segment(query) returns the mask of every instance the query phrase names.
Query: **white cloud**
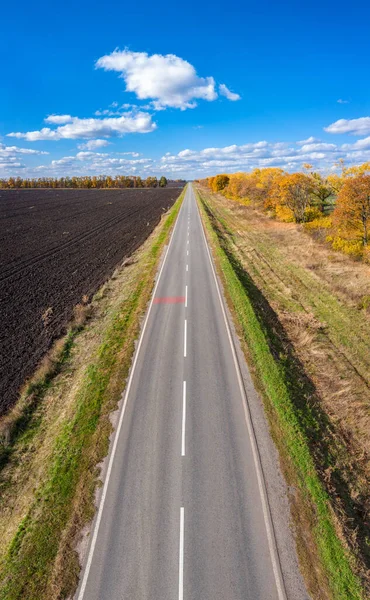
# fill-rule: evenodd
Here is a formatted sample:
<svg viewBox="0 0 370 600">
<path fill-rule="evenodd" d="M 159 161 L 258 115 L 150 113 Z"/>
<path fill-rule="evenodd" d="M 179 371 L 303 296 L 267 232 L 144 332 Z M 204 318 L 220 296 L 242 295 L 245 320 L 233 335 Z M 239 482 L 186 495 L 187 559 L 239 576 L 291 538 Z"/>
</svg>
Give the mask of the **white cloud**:
<svg viewBox="0 0 370 600">
<path fill-rule="evenodd" d="M 94 140 L 90 140 L 85 143 L 78 145 L 79 150 L 89 150 L 89 151 L 109 145 L 108 141 L 104 139 L 92 139 Z"/>
<path fill-rule="evenodd" d="M 370 137 L 368 137 L 358 140 L 352 145 L 353 149 L 370 149 Z"/>
<path fill-rule="evenodd" d="M 87 151 L 82 151 L 77 153 L 75 158 L 83 161 L 88 160 L 95 159 L 99 157 L 108 157 L 109 155 L 105 153 L 98 153 Z"/>
<path fill-rule="evenodd" d="M 50 164 L 40 165 L 34 169 L 38 175 L 42 174 L 55 176 L 70 175 L 86 175 L 117 174 L 121 173 L 128 174 L 136 172 L 141 172 L 146 173 L 150 171 L 154 173 L 152 166 L 154 162 L 151 158 L 136 158 L 140 154 L 133 152 L 121 153 L 123 154 L 130 155 L 134 158 L 122 158 L 105 153 L 92 152 L 88 151 L 82 151 L 73 156 L 66 156 L 59 159 L 52 160 Z"/>
<path fill-rule="evenodd" d="M 327 127 L 323 129 L 328 133 L 339 134 L 343 134 L 347 133 L 360 136 L 370 134 L 370 117 L 364 117 L 360 118 L 350 120 L 341 119 L 331 124 Z"/>
<path fill-rule="evenodd" d="M 102 68 L 107 71 L 115 71 L 120 73 L 126 84 L 126 91 L 135 93 L 138 99 L 142 100 L 149 99 L 153 101 L 153 107 L 158 110 L 172 107 L 181 109 L 194 108 L 198 99 L 213 101 L 218 97 L 215 88 L 215 82 L 213 77 L 199 77 L 194 67 L 187 61 L 173 54 L 162 55 L 158 54 L 150 55 L 144 52 L 133 52 L 126 49 L 122 51 L 117 50 L 108 55 L 102 56 L 96 63 L 96 68 Z"/>
<path fill-rule="evenodd" d="M 339 99 L 338 98 L 337 103 L 342 104 L 348 104 L 349 102 L 349 100 Z"/>
<path fill-rule="evenodd" d="M 162 172 L 167 175 L 176 174 L 189 178 L 207 176 L 222 172 L 250 171 L 255 168 L 278 167 L 290 172 L 301 170 L 304 163 L 311 163 L 314 169 L 324 172 L 332 172 L 341 157 L 347 166 L 358 164 L 370 160 L 370 136 L 350 144 L 337 144 L 317 141 L 313 137 L 293 143 L 260 141 L 240 145 L 234 144 L 222 147 L 207 147 L 200 150 L 184 149 L 175 154 L 168 152 L 158 160 L 140 155 L 136 152 L 99 152 L 99 148 L 87 148 L 87 143 L 79 146 L 80 151 L 75 154 L 56 159 L 47 164 L 36 167 L 26 167 L 19 161 L 19 157 L 27 157 L 27 154 L 42 154 L 44 152 L 0 144 L 0 169 L 16 174 L 18 169 L 29 176 L 40 175 L 51 175 L 55 176 L 70 175 L 130 174 L 135 173 L 145 176 Z"/>
<path fill-rule="evenodd" d="M 73 156 L 68 156 L 57 160 L 52 160 L 51 163 L 51 167 L 62 166 L 72 166 L 75 160 L 75 157 Z"/>
<path fill-rule="evenodd" d="M 25 148 L 21 148 L 14 146 L 4 146 L 6 145 L 0 143 L 0 157 L 3 156 L 17 154 L 40 155 L 46 155 L 50 153 L 43 151 Z"/>
<path fill-rule="evenodd" d="M 310 136 L 310 137 L 304 140 L 301 140 L 297 142 L 296 141 L 297 145 L 302 145 L 313 143 L 317 143 L 322 141 L 312 136 Z"/>
<path fill-rule="evenodd" d="M 307 143 L 301 146 L 300 151 L 301 152 L 310 152 L 323 150 L 328 151 L 333 151 L 337 150 L 337 148 L 336 144 L 327 143 L 323 143 L 317 142 L 319 143 Z"/>
<path fill-rule="evenodd" d="M 131 155 L 133 157 L 139 157 L 140 155 L 140 153 L 136 152 L 120 152 L 122 153 L 118 153 L 116 154 L 125 155 Z"/>
<path fill-rule="evenodd" d="M 53 130 L 49 128 L 43 128 L 38 131 L 33 131 L 24 133 L 18 132 L 14 132 L 7 134 L 9 137 L 22 138 L 29 141 L 48 140 L 96 138 L 98 136 L 106 137 L 119 136 L 129 133 L 147 133 L 155 130 L 157 126 L 152 120 L 151 115 L 143 112 L 138 112 L 134 113 L 129 113 L 117 118 L 109 118 L 99 119 L 91 118 L 81 119 L 77 117 L 71 117 L 71 121 L 64 125 L 59 126 Z"/>
<path fill-rule="evenodd" d="M 241 99 L 240 95 L 229 90 L 225 84 L 220 84 L 219 87 L 219 93 L 223 96 L 225 96 L 228 100 L 232 101 L 236 101 Z"/>
<path fill-rule="evenodd" d="M 342 150 L 363 150 L 370 149 L 370 137 L 366 137 L 366 138 L 361 139 L 352 144 L 343 144 L 341 147 Z"/>
<path fill-rule="evenodd" d="M 46 119 L 45 117 L 45 122 L 51 124 L 57 124 L 59 125 L 68 123 L 72 122 L 73 118 L 69 115 L 60 115 L 52 114 L 54 115 L 49 115 Z"/>
<path fill-rule="evenodd" d="M 117 102 L 113 102 L 108 109 L 100 110 L 95 110 L 95 116 L 121 116 L 125 111 L 130 110 L 133 112 L 138 111 L 148 110 L 152 110 L 153 106 L 149 104 L 144 105 L 140 105 L 128 103 L 125 103 L 120 106 L 119 107 Z"/>
<path fill-rule="evenodd" d="M 114 116 L 121 115 L 122 113 L 116 110 L 106 109 L 104 110 L 98 110 L 94 112 L 95 116 Z"/>
<path fill-rule="evenodd" d="M 13 137 L 19 139 L 25 139 L 29 141 L 50 140 L 57 140 L 61 138 L 58 136 L 56 130 L 52 130 L 49 128 L 42 128 L 41 130 L 28 132 L 24 133 L 18 132 L 12 132 L 6 135 L 9 137 Z"/>
<path fill-rule="evenodd" d="M 333 171 L 333 166 L 342 157 L 347 165 L 358 164 L 370 160 L 370 137 L 355 143 L 339 146 L 335 144 L 320 142 L 311 137 L 292 144 L 283 142 L 271 143 L 264 141 L 242 145 L 234 145 L 218 148 L 207 148 L 197 151 L 186 149 L 174 154 L 166 153 L 160 160 L 160 170 L 165 173 L 181 173 L 185 176 L 207 176 L 222 172 L 227 172 L 249 171 L 255 168 L 278 167 L 288 171 L 296 171 L 301 170 L 303 163 L 310 162 L 316 170 L 327 172 Z"/>
<path fill-rule="evenodd" d="M 23 169 L 27 166 L 19 162 L 20 155 L 26 156 L 33 155 L 47 155 L 48 152 L 43 151 L 17 147 L 18 146 L 7 146 L 1 143 L 0 144 L 0 170 L 19 169 Z"/>
</svg>

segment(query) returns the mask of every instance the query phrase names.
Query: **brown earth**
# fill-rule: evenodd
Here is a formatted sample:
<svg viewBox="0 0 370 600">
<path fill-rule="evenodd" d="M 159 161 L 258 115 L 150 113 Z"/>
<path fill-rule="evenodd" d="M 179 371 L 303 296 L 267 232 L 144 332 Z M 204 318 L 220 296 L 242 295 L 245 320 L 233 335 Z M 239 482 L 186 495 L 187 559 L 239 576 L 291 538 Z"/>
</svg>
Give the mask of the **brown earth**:
<svg viewBox="0 0 370 600">
<path fill-rule="evenodd" d="M 21 387 L 34 370 L 55 339 L 63 333 L 76 305 L 87 301 L 110 276 L 120 263 L 142 244 L 158 223 L 162 215 L 174 202 L 181 192 L 178 188 L 157 189 L 92 190 L 60 189 L 1 190 L 0 196 L 0 414 L 4 413 L 15 403 Z"/>
</svg>

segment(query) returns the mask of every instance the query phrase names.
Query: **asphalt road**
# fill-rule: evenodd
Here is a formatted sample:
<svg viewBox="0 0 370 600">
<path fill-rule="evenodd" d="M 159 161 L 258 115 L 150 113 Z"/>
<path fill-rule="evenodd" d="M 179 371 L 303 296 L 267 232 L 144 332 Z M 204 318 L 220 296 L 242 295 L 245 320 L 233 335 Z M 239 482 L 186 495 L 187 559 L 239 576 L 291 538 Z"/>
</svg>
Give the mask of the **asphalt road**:
<svg viewBox="0 0 370 600">
<path fill-rule="evenodd" d="M 99 509 L 90 538 L 90 545 L 76 598 L 86 600 L 282 600 L 285 596 L 266 496 L 238 368 L 221 298 L 192 189 L 189 185 L 162 268 L 143 330 L 128 386 L 109 462 Z"/>
</svg>

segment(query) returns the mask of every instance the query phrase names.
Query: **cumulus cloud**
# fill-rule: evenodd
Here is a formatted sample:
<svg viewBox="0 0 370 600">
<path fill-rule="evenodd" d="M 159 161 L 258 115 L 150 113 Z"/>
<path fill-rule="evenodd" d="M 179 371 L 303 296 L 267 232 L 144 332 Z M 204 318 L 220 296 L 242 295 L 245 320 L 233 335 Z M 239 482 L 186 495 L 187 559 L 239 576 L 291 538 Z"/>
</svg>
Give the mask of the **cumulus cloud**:
<svg viewBox="0 0 370 600">
<path fill-rule="evenodd" d="M 148 104 L 140 105 L 128 103 L 125 103 L 118 107 L 118 103 L 112 103 L 108 109 L 100 110 L 95 110 L 95 116 L 121 116 L 125 111 L 130 110 L 131 112 L 147 110 L 152 110 L 154 105 Z"/>
<path fill-rule="evenodd" d="M 97 158 L 109 156 L 108 154 L 104 153 L 98 153 L 87 151 L 81 151 L 77 153 L 75 158 L 83 161 L 93 159 L 97 159 Z"/>
<path fill-rule="evenodd" d="M 220 84 L 219 87 L 219 93 L 223 96 L 225 96 L 228 100 L 232 101 L 236 101 L 241 99 L 240 95 L 229 90 L 225 84 Z"/>
<path fill-rule="evenodd" d="M 40 155 L 46 155 L 50 153 L 43 151 L 25 148 L 15 147 L 17 146 L 7 146 L 1 143 L 0 144 L 0 157 L 17 154 Z"/>
<path fill-rule="evenodd" d="M 71 117 L 71 121 L 54 129 L 44 128 L 40 130 L 27 132 L 14 132 L 7 134 L 9 137 L 22 138 L 29 141 L 50 140 L 95 138 L 99 136 L 104 137 L 110 137 L 121 136 L 128 133 L 147 133 L 155 130 L 157 126 L 152 120 L 151 114 L 142 112 L 129 113 L 117 118 L 107 118 L 101 119 L 91 118 L 81 119 L 77 117 Z"/>
<path fill-rule="evenodd" d="M 60 158 L 35 168 L 26 170 L 27 176 L 38 174 L 58 176 L 64 175 L 137 174 L 144 176 L 163 173 L 169 176 L 177 174 L 187 178 L 207 176 L 222 172 L 250 171 L 255 168 L 278 167 L 290 172 L 301 170 L 304 163 L 311 163 L 316 171 L 329 172 L 334 169 L 340 158 L 349 166 L 370 160 L 370 136 L 350 144 L 337 144 L 319 141 L 312 137 L 296 142 L 269 142 L 265 140 L 238 145 L 234 144 L 221 147 L 209 147 L 199 150 L 185 148 L 174 154 L 168 152 L 159 160 L 148 158 L 134 151 L 118 152 L 99 152 L 99 147 L 87 147 L 89 143 L 100 139 L 88 140 L 87 144 L 80 144 L 78 153 Z M 18 159 L 29 154 L 42 154 L 44 152 L 0 144 L 0 159 L 1 169 L 16 171 L 25 167 Z"/>
<path fill-rule="evenodd" d="M 135 93 L 138 99 L 143 100 L 149 99 L 153 101 L 153 107 L 159 111 L 168 107 L 178 108 L 182 110 L 195 107 L 198 99 L 213 101 L 218 97 L 215 87 L 215 81 L 213 77 L 199 77 L 193 65 L 181 58 L 173 54 L 162 55 L 158 54 L 150 55 L 144 52 L 133 52 L 126 49 L 122 51 L 117 49 L 110 54 L 103 56 L 96 61 L 96 68 L 102 68 L 107 71 L 114 71 L 119 73 L 126 83 L 126 91 Z"/>
<path fill-rule="evenodd" d="M 121 114 L 121 113 L 115 110 L 107 109 L 103 109 L 105 110 L 96 110 L 94 114 L 94 115 L 99 117 L 102 116 L 116 116 Z"/>
<path fill-rule="evenodd" d="M 89 140 L 88 142 L 78 145 L 79 150 L 89 150 L 89 151 L 110 145 L 108 141 L 104 139 L 92 139 L 94 140 Z"/>
<path fill-rule="evenodd" d="M 136 152 L 121 152 L 116 154 L 123 155 L 129 155 L 133 157 L 139 157 L 140 155 L 140 153 Z"/>
<path fill-rule="evenodd" d="M 19 161 L 21 155 L 25 156 L 28 155 L 47 155 L 48 152 L 30 149 L 26 148 L 22 148 L 15 146 L 7 146 L 0 142 L 0 170 L 19 169 L 24 169 L 25 165 Z"/>
<path fill-rule="evenodd" d="M 349 100 L 339 99 L 338 98 L 337 103 L 342 104 L 348 104 L 349 102 Z"/>
<path fill-rule="evenodd" d="M 17 162 L 3 161 L 5 160 L 0 159 L 0 168 L 1 170 L 18 169 L 24 169 L 25 167 L 25 165 L 21 163 Z"/>
<path fill-rule="evenodd" d="M 86 175 L 117 174 L 121 173 L 126 174 L 141 172 L 145 174 L 153 172 L 153 159 L 143 157 L 138 159 L 139 154 L 134 152 L 121 153 L 132 156 L 132 158 L 121 158 L 116 155 L 112 155 L 108 153 L 103 153 L 88 151 L 81 151 L 73 156 L 67 156 L 53 160 L 48 164 L 39 165 L 35 170 L 40 176 L 40 173 L 47 175 L 59 176 L 64 175 Z"/>
<path fill-rule="evenodd" d="M 62 166 L 72 166 L 75 160 L 75 157 L 73 156 L 68 156 L 57 160 L 52 160 L 51 163 L 51 167 Z"/>
<path fill-rule="evenodd" d="M 340 147 L 344 150 L 365 150 L 370 149 L 370 138 L 368 135 L 368 137 L 358 140 L 355 143 L 351 144 L 344 144 Z"/>
<path fill-rule="evenodd" d="M 174 173 L 193 176 L 207 176 L 222 172 L 248 171 L 255 168 L 278 167 L 288 171 L 296 171 L 301 169 L 303 164 L 307 162 L 313 164 L 314 168 L 326 172 L 330 171 L 340 158 L 344 158 L 346 165 L 357 164 L 370 160 L 370 137 L 352 144 L 340 145 L 316 141 L 314 137 L 294 143 L 277 142 L 271 143 L 264 141 L 242 145 L 234 145 L 217 148 L 208 148 L 198 151 L 186 149 L 174 154 L 166 153 L 160 160 L 160 170 L 169 174 Z"/>
<path fill-rule="evenodd" d="M 323 151 L 333 151 L 337 150 L 337 148 L 336 144 L 317 142 L 319 143 L 307 143 L 302 145 L 300 149 L 301 152 L 306 152 Z"/>
<path fill-rule="evenodd" d="M 310 137 L 304 140 L 301 140 L 297 142 L 296 141 L 297 145 L 303 145 L 307 144 L 320 142 L 321 140 L 318 139 L 312 136 L 310 136 Z"/>
<path fill-rule="evenodd" d="M 349 120 L 345 119 L 341 119 L 331 124 L 327 127 L 323 129 L 328 133 L 337 134 L 343 134 L 348 133 L 354 135 L 365 135 L 370 134 L 370 117 L 363 117 Z"/>
<path fill-rule="evenodd" d="M 58 124 L 58 125 L 72 122 L 73 118 L 72 116 L 68 115 L 60 115 L 52 114 L 45 118 L 45 122 L 47 123 L 54 124 Z"/>
</svg>

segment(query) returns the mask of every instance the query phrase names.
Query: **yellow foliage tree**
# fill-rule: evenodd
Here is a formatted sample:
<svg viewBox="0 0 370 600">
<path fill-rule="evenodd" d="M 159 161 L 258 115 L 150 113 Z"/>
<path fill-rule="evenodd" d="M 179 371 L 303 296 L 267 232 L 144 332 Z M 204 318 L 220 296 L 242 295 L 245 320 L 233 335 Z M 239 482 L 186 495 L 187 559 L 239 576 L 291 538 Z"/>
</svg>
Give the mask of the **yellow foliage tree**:
<svg viewBox="0 0 370 600">
<path fill-rule="evenodd" d="M 360 174 L 346 179 L 338 195 L 336 207 L 333 213 L 333 223 L 336 227 L 339 235 L 342 235 L 348 239 L 361 241 L 360 242 L 363 247 L 369 245 L 370 229 L 370 175 Z"/>
<path fill-rule="evenodd" d="M 299 223 L 306 221 L 306 211 L 312 203 L 312 182 L 310 176 L 302 173 L 294 173 L 292 174 L 286 175 L 279 181 L 280 199 L 280 204 L 291 210 L 295 221 Z"/>
<path fill-rule="evenodd" d="M 210 178 L 210 186 L 212 190 L 212 191 L 217 192 L 224 190 L 227 185 L 228 185 L 229 181 L 229 176 L 225 174 L 219 174 L 214 177 Z"/>
</svg>

